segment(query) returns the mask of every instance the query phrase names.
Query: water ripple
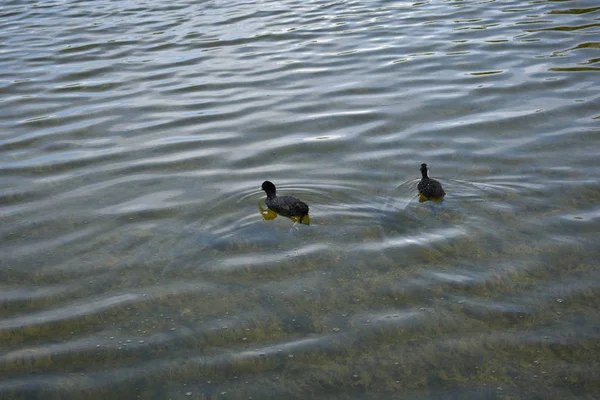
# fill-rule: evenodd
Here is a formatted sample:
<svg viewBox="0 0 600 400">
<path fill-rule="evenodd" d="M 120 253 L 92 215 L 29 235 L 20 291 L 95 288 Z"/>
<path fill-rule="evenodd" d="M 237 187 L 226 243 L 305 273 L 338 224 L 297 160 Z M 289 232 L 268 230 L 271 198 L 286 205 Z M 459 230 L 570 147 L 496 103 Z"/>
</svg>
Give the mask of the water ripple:
<svg viewBox="0 0 600 400">
<path fill-rule="evenodd" d="M 132 294 L 122 294 L 124 295 L 115 296 L 93 302 L 88 302 L 59 309 L 41 312 L 36 314 L 0 321 L 0 330 L 12 330 L 18 328 L 23 328 L 35 325 L 47 324 L 97 313 L 110 309 L 116 306 L 136 300 L 140 296 Z"/>
</svg>

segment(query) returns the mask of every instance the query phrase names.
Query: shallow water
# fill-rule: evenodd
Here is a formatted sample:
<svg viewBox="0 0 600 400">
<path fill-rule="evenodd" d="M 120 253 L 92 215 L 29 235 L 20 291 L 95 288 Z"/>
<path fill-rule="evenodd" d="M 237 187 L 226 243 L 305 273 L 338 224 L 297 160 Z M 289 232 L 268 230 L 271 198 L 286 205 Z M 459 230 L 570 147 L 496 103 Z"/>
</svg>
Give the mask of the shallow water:
<svg viewBox="0 0 600 400">
<path fill-rule="evenodd" d="M 84 1 L 2 2 L 0 13 L 0 398 L 177 399 L 266 398 L 548 399 L 597 398 L 600 388 L 600 251 L 597 245 L 600 219 L 600 8 L 595 1 L 468 1 L 148 2 Z M 311 224 L 292 231 L 290 219 L 263 220 L 258 205 L 265 202 L 260 186 L 267 178 L 277 185 L 279 194 L 297 196 L 310 205 Z M 443 207 L 418 202 L 416 186 L 423 161 L 448 192 Z"/>
</svg>

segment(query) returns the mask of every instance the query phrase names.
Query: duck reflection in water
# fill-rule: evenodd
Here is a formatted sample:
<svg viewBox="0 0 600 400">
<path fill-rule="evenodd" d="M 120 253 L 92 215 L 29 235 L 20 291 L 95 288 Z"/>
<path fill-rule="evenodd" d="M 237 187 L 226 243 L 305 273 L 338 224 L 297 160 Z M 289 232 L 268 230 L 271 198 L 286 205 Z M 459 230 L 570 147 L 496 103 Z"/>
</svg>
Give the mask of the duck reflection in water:
<svg viewBox="0 0 600 400">
<path fill-rule="evenodd" d="M 428 172 L 427 164 L 423 163 L 420 169 L 422 178 L 418 184 L 417 187 L 419 194 L 419 203 L 430 201 L 434 203 L 439 203 L 440 210 L 444 210 L 443 201 L 446 194 L 440 182 L 436 180 L 429 177 Z M 432 204 L 430 204 L 430 208 L 435 215 L 436 211 Z"/>
<path fill-rule="evenodd" d="M 291 231 L 297 229 L 297 225 L 300 224 L 310 225 L 309 208 L 305 203 L 294 197 L 290 196 L 276 196 L 276 186 L 271 181 L 265 181 L 262 185 L 261 189 L 265 191 L 267 196 L 266 201 L 265 201 L 268 208 L 263 208 L 259 202 L 259 209 L 261 214 L 265 220 L 273 220 L 279 215 L 290 218 L 294 223 Z"/>
</svg>

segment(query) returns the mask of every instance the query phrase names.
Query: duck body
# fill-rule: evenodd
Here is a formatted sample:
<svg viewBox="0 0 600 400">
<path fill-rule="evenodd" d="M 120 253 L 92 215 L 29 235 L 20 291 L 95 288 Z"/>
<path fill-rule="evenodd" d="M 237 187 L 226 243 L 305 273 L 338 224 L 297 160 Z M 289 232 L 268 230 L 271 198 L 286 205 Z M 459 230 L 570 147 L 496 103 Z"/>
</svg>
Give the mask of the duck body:
<svg viewBox="0 0 600 400">
<path fill-rule="evenodd" d="M 261 188 L 266 192 L 267 196 L 266 203 L 267 207 L 278 214 L 290 218 L 299 218 L 299 222 L 302 222 L 303 218 L 309 214 L 309 208 L 307 204 L 292 196 L 277 196 L 275 185 L 269 181 L 264 181 Z"/>
<path fill-rule="evenodd" d="M 420 181 L 417 186 L 418 191 L 421 196 L 420 202 L 429 200 L 436 201 L 441 201 L 446 194 L 440 182 L 427 176 L 428 174 L 427 164 L 422 164 L 420 170 L 422 175 L 422 179 Z"/>
</svg>

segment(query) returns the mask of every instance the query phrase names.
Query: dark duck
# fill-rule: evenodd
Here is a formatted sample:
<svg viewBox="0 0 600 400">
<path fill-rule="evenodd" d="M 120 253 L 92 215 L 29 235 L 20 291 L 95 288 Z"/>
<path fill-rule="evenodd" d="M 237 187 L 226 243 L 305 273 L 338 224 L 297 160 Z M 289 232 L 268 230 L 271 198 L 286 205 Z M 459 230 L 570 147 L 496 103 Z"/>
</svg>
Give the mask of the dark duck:
<svg viewBox="0 0 600 400">
<path fill-rule="evenodd" d="M 303 223 L 307 225 L 310 223 L 308 215 L 309 211 L 309 208 L 307 204 L 292 196 L 276 196 L 276 188 L 274 184 L 269 181 L 262 182 L 262 188 L 267 194 L 266 203 L 267 207 L 278 214 L 292 219 L 296 223 Z"/>
<path fill-rule="evenodd" d="M 430 200 L 436 202 L 441 202 L 446 194 L 440 182 L 436 180 L 429 177 L 428 172 L 427 164 L 421 164 L 420 170 L 422 175 L 422 178 L 418 184 L 417 187 L 420 197 L 419 202 L 424 202 Z"/>
</svg>

